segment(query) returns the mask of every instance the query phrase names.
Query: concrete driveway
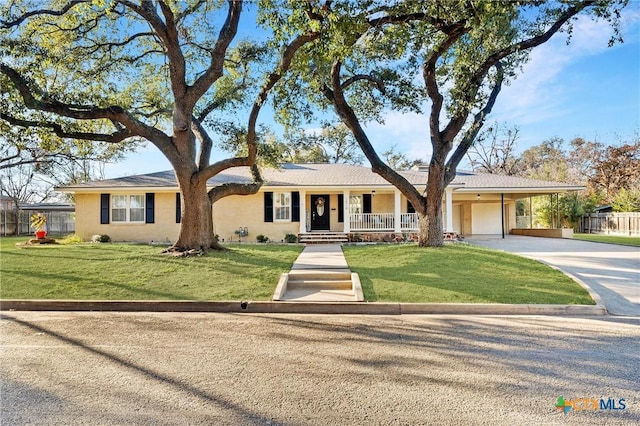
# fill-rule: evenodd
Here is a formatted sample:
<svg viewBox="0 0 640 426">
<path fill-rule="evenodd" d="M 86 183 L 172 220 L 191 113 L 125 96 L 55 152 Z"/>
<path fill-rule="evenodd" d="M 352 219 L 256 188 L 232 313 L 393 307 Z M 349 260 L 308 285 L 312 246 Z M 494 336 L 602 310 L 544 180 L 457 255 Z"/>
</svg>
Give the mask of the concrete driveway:
<svg viewBox="0 0 640 426">
<path fill-rule="evenodd" d="M 474 236 L 467 239 L 469 243 L 500 250 L 539 260 L 554 266 L 583 282 L 599 296 L 601 302 L 610 314 L 619 315 L 640 316 L 640 249 L 636 247 L 591 242 L 569 239 L 562 239 L 516 236 L 508 236 L 504 239 L 491 236 Z"/>
<path fill-rule="evenodd" d="M 1 385 L 0 422 L 4 425 L 274 425 L 406 425 L 567 426 L 640 424 L 640 361 L 636 346 L 640 337 L 640 319 L 608 316 L 585 318 L 574 317 L 405 315 L 401 316 L 215 314 L 208 313 L 4 312 L 0 325 L 0 381 Z M 619 409 L 558 411 L 555 406 L 559 396 L 572 400 L 611 398 Z M 618 401 L 626 401 L 624 411 Z"/>
</svg>

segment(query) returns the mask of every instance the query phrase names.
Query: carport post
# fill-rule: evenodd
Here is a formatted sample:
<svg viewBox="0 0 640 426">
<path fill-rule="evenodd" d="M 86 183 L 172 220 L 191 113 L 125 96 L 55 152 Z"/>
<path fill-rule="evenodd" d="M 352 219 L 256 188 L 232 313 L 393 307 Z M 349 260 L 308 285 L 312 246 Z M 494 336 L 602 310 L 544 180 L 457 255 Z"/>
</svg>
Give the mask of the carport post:
<svg viewBox="0 0 640 426">
<path fill-rule="evenodd" d="M 556 193 L 556 201 L 557 219 L 556 224 L 557 228 L 562 228 L 560 210 L 559 197 L 559 193 Z"/>
<path fill-rule="evenodd" d="M 504 193 L 501 193 L 501 209 L 502 235 L 503 240 L 505 237 L 505 224 L 504 205 Z"/>
</svg>

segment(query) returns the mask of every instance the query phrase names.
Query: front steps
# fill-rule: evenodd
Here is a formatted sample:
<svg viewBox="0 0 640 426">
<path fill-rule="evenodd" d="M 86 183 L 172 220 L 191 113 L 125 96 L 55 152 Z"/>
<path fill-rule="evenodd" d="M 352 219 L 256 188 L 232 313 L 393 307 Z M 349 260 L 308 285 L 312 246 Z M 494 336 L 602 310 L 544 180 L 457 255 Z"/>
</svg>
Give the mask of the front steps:
<svg viewBox="0 0 640 426">
<path fill-rule="evenodd" d="M 320 301 L 333 302 L 349 301 L 347 302 L 363 301 L 364 299 L 358 274 L 352 273 L 347 269 L 339 270 L 293 270 L 288 273 L 282 274 L 281 278 L 274 294 L 273 300 L 286 301 L 311 301 L 316 302 Z"/>
<path fill-rule="evenodd" d="M 358 274 L 351 272 L 348 266 L 340 245 L 334 244 L 317 244 L 306 246 L 294 263 L 289 273 L 282 274 L 273 297 L 274 301 L 320 302 L 360 302 L 364 300 L 362 289 Z"/>
<path fill-rule="evenodd" d="M 349 242 L 347 234 L 343 233 L 335 232 L 313 232 L 311 233 L 302 233 L 298 234 L 298 242 L 306 244 L 340 244 Z"/>
</svg>

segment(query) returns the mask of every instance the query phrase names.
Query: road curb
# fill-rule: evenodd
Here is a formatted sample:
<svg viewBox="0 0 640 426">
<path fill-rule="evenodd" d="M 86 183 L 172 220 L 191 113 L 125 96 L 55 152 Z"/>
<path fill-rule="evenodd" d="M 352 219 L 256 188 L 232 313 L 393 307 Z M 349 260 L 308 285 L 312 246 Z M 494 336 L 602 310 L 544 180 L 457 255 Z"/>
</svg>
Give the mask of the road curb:
<svg viewBox="0 0 640 426">
<path fill-rule="evenodd" d="M 289 302 L 259 301 L 88 301 L 66 300 L 0 300 L 0 311 L 86 311 L 137 312 L 206 312 L 231 313 L 317 314 L 356 314 L 379 315 L 419 315 L 440 314 L 463 315 L 538 315 L 561 316 L 589 316 L 606 315 L 607 311 L 603 306 L 597 305 L 497 304 L 403 303 L 333 302 Z"/>
</svg>

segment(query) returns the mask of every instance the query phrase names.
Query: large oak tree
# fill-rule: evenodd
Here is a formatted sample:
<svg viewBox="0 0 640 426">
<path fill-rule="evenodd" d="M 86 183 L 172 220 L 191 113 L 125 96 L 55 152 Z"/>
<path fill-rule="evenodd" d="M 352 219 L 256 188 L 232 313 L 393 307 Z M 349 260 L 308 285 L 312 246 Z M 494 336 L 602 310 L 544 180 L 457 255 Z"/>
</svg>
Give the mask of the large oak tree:
<svg viewBox="0 0 640 426">
<path fill-rule="evenodd" d="M 156 146 L 172 164 L 183 199 L 183 211 L 180 233 L 173 249 L 181 252 L 221 248 L 214 237 L 211 210 L 212 203 L 227 195 L 256 193 L 262 183 L 256 163 L 257 146 L 256 127 L 259 113 L 273 87 L 287 70 L 297 50 L 319 36 L 312 23 L 319 16 L 310 5 L 305 5 L 297 31 L 277 44 L 269 43 L 266 49 L 244 40 L 236 40 L 244 2 L 235 0 L 225 2 L 196 0 L 26 0 L 4 3 L 0 8 L 0 81 L 3 91 L 0 103 L 1 120 L 16 128 L 30 128 L 60 138 L 111 144 L 124 144 L 144 140 Z M 247 102 L 244 141 L 246 147 L 241 155 L 215 161 L 210 159 L 215 141 L 207 122 L 218 112 L 218 119 L 247 100 L 251 94 L 253 101 Z M 254 178 L 253 184 L 228 184 L 207 190 L 207 180 L 230 167 L 251 167 Z M 246 26 L 255 29 L 255 22 Z"/>
<path fill-rule="evenodd" d="M 619 40 L 618 23 L 620 11 L 628 1 L 530 1 L 510 2 L 457 0 L 428 2 L 415 0 L 391 2 L 381 0 L 331 1 L 321 43 L 315 43 L 295 77 L 308 83 L 307 99 L 316 104 L 323 102 L 317 94 L 321 92 L 340 118 L 352 132 L 375 172 L 397 187 L 414 206 L 419 218 L 419 246 L 441 246 L 443 242 L 442 203 L 446 187 L 455 177 L 457 167 L 474 141 L 494 105 L 503 84 L 516 76 L 519 69 L 526 61 L 531 50 L 545 43 L 555 34 L 562 31 L 571 34 L 573 20 L 581 14 L 609 21 L 613 29 L 612 42 Z M 429 118 L 428 129 L 416 130 L 416 137 L 423 137 L 432 150 L 425 190 L 417 189 L 383 161 L 373 147 L 365 123 L 382 118 L 382 111 L 390 108 L 405 111 L 423 111 Z M 282 17 L 274 21 L 275 26 L 287 20 Z M 290 89 L 298 100 L 303 98 Z M 280 14 L 286 16 L 287 11 L 281 9 Z"/>
</svg>

